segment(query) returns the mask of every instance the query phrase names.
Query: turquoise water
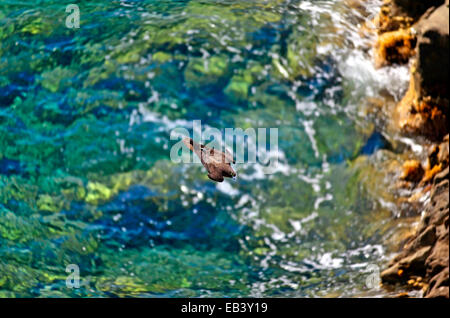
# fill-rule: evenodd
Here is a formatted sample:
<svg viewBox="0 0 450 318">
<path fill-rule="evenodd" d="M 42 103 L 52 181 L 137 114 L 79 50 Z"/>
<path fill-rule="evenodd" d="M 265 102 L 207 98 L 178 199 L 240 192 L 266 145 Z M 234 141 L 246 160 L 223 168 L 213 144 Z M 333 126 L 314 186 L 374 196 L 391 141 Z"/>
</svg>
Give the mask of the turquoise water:
<svg viewBox="0 0 450 318">
<path fill-rule="evenodd" d="M 367 43 L 358 34 L 359 26 L 378 4 L 360 11 L 350 7 L 343 1 L 262 0 L 170 1 L 77 1 L 81 12 L 80 29 L 65 28 L 66 6 L 70 1 L 34 1 L 2 0 L 0 4 L 0 297 L 160 297 L 273 296 L 277 297 L 382 296 L 386 291 L 367 289 L 368 265 L 383 266 L 389 258 L 385 241 L 393 229 L 394 200 L 379 165 L 389 158 L 388 143 L 379 133 L 376 121 L 366 114 L 366 97 L 377 97 L 381 89 L 395 96 L 405 86 L 400 74 L 373 70 Z M 176 164 L 170 161 L 170 131 L 176 127 L 192 128 L 192 120 L 201 120 L 205 126 L 221 129 L 228 127 L 275 127 L 279 129 L 280 168 L 273 175 L 260 174 L 260 164 L 237 165 L 238 178 L 219 184 L 210 181 L 201 165 Z M 66 287 L 67 265 L 78 265 L 81 277 L 81 288 Z"/>
</svg>

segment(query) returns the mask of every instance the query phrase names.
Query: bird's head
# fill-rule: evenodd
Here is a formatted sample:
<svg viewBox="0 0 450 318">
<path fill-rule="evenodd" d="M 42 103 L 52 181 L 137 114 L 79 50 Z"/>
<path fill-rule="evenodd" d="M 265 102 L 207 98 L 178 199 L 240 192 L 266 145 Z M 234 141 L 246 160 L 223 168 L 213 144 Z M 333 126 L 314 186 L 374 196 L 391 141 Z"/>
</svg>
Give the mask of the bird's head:
<svg viewBox="0 0 450 318">
<path fill-rule="evenodd" d="M 235 179 L 237 175 L 233 168 L 228 164 L 229 165 L 224 165 L 222 168 L 222 174 L 226 177 L 232 178 Z"/>
<path fill-rule="evenodd" d="M 235 180 L 236 180 L 237 174 L 231 167 L 230 171 L 231 169 L 230 174 L 232 179 Z"/>
</svg>

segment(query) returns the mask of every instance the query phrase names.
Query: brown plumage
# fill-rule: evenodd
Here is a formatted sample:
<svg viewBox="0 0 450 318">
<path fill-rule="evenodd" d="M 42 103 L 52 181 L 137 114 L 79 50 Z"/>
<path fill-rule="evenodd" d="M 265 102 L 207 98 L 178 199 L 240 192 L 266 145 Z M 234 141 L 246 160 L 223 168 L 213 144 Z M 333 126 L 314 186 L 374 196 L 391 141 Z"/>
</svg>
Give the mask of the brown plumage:
<svg viewBox="0 0 450 318">
<path fill-rule="evenodd" d="M 201 162 L 208 172 L 208 177 L 212 180 L 218 182 L 222 182 L 224 179 L 224 177 L 232 178 L 236 177 L 236 173 L 232 168 L 230 163 L 236 163 L 232 156 L 228 151 L 222 152 L 195 142 L 190 138 L 184 138 L 183 140 L 184 144 L 200 158 Z"/>
</svg>

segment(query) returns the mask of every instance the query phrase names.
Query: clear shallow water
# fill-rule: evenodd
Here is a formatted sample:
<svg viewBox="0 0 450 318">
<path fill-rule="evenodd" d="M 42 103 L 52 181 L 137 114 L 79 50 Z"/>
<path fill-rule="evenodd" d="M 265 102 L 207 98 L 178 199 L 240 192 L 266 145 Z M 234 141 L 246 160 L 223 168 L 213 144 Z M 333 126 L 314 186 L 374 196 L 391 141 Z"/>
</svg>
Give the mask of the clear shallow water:
<svg viewBox="0 0 450 318">
<path fill-rule="evenodd" d="M 390 155 L 381 149 L 388 144 L 374 132 L 375 122 L 365 115 L 365 100 L 384 90 L 399 97 L 407 80 L 406 67 L 374 71 L 367 45 L 357 32 L 365 16 L 342 1 L 80 1 L 81 29 L 73 30 L 65 28 L 65 3 L 54 1 L 26 2 L 7 0 L 0 5 L 0 296 L 36 297 L 65 296 L 164 296 L 168 297 L 249 296 L 305 297 L 382 295 L 386 292 L 367 289 L 368 264 L 383 265 L 389 257 L 385 239 L 393 234 L 395 206 L 380 166 Z M 192 120 L 200 120 L 208 127 L 275 127 L 279 128 L 280 170 L 272 175 L 261 175 L 259 165 L 238 165 L 238 179 L 221 184 L 211 183 L 202 167 L 170 162 L 170 130 L 176 127 L 192 128 Z M 66 288 L 66 265 L 78 264 L 83 285 L 78 289 Z M 369 15 L 378 6 L 374 1 L 367 9 Z"/>
</svg>

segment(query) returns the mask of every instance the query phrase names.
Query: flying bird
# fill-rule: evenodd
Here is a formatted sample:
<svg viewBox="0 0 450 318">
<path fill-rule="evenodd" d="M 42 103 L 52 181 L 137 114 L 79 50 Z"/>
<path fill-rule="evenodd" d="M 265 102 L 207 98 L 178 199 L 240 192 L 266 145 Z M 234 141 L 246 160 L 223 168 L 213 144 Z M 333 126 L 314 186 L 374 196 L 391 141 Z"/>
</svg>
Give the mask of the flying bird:
<svg viewBox="0 0 450 318">
<path fill-rule="evenodd" d="M 232 168 L 230 163 L 236 163 L 232 155 L 225 149 L 225 153 L 195 142 L 190 138 L 185 137 L 183 140 L 184 144 L 200 158 L 201 162 L 208 172 L 208 177 L 212 180 L 218 182 L 223 182 L 225 177 L 231 178 L 235 178 L 237 174 Z"/>
</svg>

